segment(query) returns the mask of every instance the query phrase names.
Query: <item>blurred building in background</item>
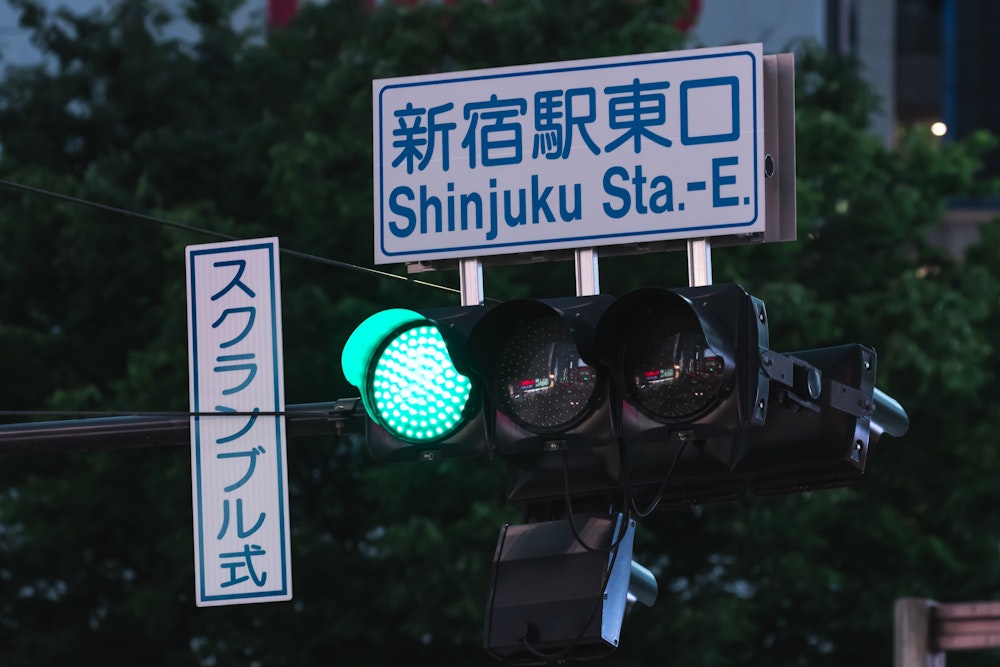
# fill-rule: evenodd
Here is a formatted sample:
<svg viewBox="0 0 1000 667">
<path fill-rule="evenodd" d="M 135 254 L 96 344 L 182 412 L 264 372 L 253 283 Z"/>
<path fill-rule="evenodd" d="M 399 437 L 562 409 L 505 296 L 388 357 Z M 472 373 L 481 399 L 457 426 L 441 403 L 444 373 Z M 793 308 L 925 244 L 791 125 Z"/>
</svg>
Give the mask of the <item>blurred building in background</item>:
<svg viewBox="0 0 1000 667">
<path fill-rule="evenodd" d="M 1000 60 L 1000 41 L 993 35 L 1000 24 L 1000 0 L 703 0 L 701 14 L 692 31 L 693 43 L 706 46 L 755 41 L 763 41 L 765 53 L 788 51 L 804 40 L 816 41 L 829 51 L 859 58 L 864 76 L 883 100 L 883 109 L 871 119 L 871 131 L 891 146 L 899 127 L 918 123 L 946 141 L 961 139 L 982 128 L 1000 137 L 1000 89 L 994 84 L 990 68 Z M 1000 201 L 952 201 L 941 223 L 931 233 L 931 240 L 958 258 L 979 238 L 979 226 L 1000 215 Z M 1000 177 L 1000 149 L 987 154 L 983 174 Z"/>
<path fill-rule="evenodd" d="M 871 118 L 871 131 L 890 146 L 899 126 L 919 123 L 947 141 L 958 140 L 981 128 L 1000 136 L 1000 87 L 994 86 L 990 68 L 1000 60 L 1000 41 L 992 35 L 1000 24 L 1000 0 L 685 0 L 687 8 L 676 26 L 688 33 L 691 46 L 711 46 L 762 41 L 765 53 L 785 52 L 806 41 L 817 43 L 831 52 L 858 57 L 864 76 L 884 101 L 882 109 Z M 978 236 L 978 225 L 996 216 L 1000 206 L 995 202 L 956 202 L 934 239 L 958 257 Z M 286 25 L 302 4 L 324 0 L 247 0 L 233 19 L 236 26 L 260 29 L 260 33 Z M 41 57 L 30 42 L 28 33 L 18 27 L 18 13 L 6 3 L 0 3 L 0 66 L 36 62 Z M 54 8 L 64 5 L 76 13 L 107 10 L 116 0 L 43 0 L 42 4 Z M 411 5 L 423 3 L 452 4 L 458 0 L 358 0 L 371 7 L 386 4 Z M 1000 150 L 995 150 L 986 158 L 985 175 L 1000 176 Z M 179 15 L 186 0 L 158 0 L 163 5 Z M 186 29 L 182 20 L 170 27 L 174 35 L 183 37 Z"/>
</svg>

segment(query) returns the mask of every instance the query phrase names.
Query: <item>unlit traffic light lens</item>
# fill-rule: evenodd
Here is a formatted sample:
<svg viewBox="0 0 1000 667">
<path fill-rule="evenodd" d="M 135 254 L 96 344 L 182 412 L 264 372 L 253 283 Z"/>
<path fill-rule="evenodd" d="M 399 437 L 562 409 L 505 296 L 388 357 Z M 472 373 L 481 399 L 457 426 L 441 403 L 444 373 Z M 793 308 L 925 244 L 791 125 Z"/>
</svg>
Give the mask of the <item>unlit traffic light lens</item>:
<svg viewBox="0 0 1000 667">
<path fill-rule="evenodd" d="M 623 348 L 622 369 L 630 400 L 652 417 L 669 421 L 690 419 L 703 413 L 717 403 L 722 392 L 725 373 L 724 358 L 710 348 L 697 317 L 689 308 L 655 309 L 635 325 L 627 335 Z"/>
<path fill-rule="evenodd" d="M 571 330 L 557 317 L 542 316 L 523 319 L 497 351 L 495 379 L 500 410 L 522 425 L 534 431 L 545 432 L 558 431 L 574 424 L 589 413 L 598 382 L 595 370 L 582 360 Z"/>
</svg>

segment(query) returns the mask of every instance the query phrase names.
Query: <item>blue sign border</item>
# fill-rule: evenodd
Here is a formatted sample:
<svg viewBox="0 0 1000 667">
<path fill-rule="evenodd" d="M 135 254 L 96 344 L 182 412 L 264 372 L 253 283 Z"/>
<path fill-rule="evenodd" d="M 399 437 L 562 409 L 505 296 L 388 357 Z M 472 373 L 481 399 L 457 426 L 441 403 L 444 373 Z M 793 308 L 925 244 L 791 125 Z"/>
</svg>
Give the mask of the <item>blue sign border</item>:
<svg viewBox="0 0 1000 667">
<path fill-rule="evenodd" d="M 194 440 L 193 445 L 195 449 L 197 514 L 195 528 L 198 532 L 199 601 L 209 602 L 254 599 L 287 596 L 290 590 L 289 583 L 288 560 L 286 550 L 287 527 L 285 523 L 286 509 L 284 505 L 285 491 L 283 487 L 284 473 L 282 466 L 284 444 L 281 437 L 281 418 L 275 418 L 275 437 L 278 489 L 281 572 L 281 588 L 276 590 L 238 594 L 208 595 L 206 589 L 203 513 L 201 457 L 201 432 L 198 427 L 201 417 L 194 416 Z M 245 245 L 189 251 L 190 288 L 192 296 L 190 306 L 191 332 L 197 332 L 197 317 L 195 305 L 196 284 L 195 257 L 204 255 L 219 254 L 266 249 L 268 253 L 269 268 L 271 329 L 272 335 L 272 353 L 277 360 L 280 351 L 278 347 L 278 317 L 276 295 L 276 280 L 275 243 L 251 242 Z M 193 376 L 193 411 L 199 413 L 203 410 L 199 402 L 198 349 L 197 335 L 192 335 L 191 349 Z M 281 394 L 281 376 L 275 363 L 273 383 L 275 402 L 270 411 L 278 412 L 282 409 L 277 399 Z"/>
<path fill-rule="evenodd" d="M 387 90 L 497 79 L 527 77 L 539 75 L 660 64 L 687 61 L 746 56 L 750 58 L 753 83 L 753 127 L 757 128 L 757 78 L 756 55 L 750 51 L 732 51 L 723 53 L 701 54 L 591 65 L 567 66 L 528 71 L 496 73 L 467 77 L 457 76 L 453 78 L 392 84 L 383 87 L 379 93 L 379 230 L 379 244 L 384 257 L 394 257 L 422 255 L 429 257 L 446 253 L 467 253 L 463 256 L 475 256 L 480 249 L 514 248 L 524 248 L 526 252 L 538 247 L 589 241 L 606 241 L 623 238 L 640 238 L 653 235 L 675 234 L 720 229 L 738 229 L 755 225 L 759 216 L 759 164 L 754 161 L 754 207 L 753 216 L 748 222 L 695 226 L 666 230 L 662 229 L 581 236 L 571 236 L 541 240 L 490 244 L 486 243 L 441 248 L 391 252 L 385 249 L 386 228 L 384 179 L 385 161 L 383 97 Z M 758 133 L 754 132 L 754 155 L 759 153 Z"/>
</svg>

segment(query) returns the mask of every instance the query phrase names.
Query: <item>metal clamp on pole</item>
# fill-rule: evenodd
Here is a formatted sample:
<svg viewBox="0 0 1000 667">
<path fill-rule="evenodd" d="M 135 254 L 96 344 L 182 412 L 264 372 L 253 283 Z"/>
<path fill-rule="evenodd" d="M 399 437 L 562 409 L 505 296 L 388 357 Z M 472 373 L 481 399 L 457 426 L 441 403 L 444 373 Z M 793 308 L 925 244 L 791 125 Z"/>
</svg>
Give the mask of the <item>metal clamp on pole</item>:
<svg viewBox="0 0 1000 667">
<path fill-rule="evenodd" d="M 819 411 L 819 406 L 814 402 L 821 398 L 823 386 L 822 373 L 815 367 L 790 355 L 778 353 L 771 350 L 763 350 L 760 355 L 761 367 L 766 375 L 774 382 L 788 388 L 787 397 L 802 407 L 815 411 Z"/>
</svg>

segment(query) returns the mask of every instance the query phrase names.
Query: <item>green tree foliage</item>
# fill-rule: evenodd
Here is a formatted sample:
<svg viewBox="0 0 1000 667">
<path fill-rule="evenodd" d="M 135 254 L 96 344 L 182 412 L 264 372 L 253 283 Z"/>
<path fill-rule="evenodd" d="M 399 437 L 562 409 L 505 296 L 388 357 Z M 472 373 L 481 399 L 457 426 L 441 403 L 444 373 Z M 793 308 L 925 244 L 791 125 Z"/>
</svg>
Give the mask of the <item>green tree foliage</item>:
<svg viewBox="0 0 1000 667">
<path fill-rule="evenodd" d="M 630 617 L 614 665 L 885 665 L 890 659 L 892 601 L 903 594 L 962 600 L 998 597 L 997 429 L 997 351 L 1000 233 L 993 224 L 963 263 L 950 260 L 923 240 L 949 196 L 976 191 L 976 157 L 985 140 L 943 145 L 916 129 L 905 133 L 891 152 L 864 131 L 874 101 L 852 65 L 809 51 L 798 59 L 798 243 L 716 251 L 716 280 L 737 280 L 768 302 L 774 346 L 791 350 L 852 340 L 879 350 L 879 385 L 908 407 L 914 425 L 904 442 L 883 441 L 863 484 L 849 490 L 658 513 L 642 524 L 639 554 L 660 575 L 661 599 Z M 515 0 L 367 10 L 353 0 L 306 5 L 291 27 L 264 37 L 231 28 L 232 0 L 191 0 L 185 10 L 197 40 L 170 38 L 169 17 L 153 0 L 123 0 L 104 13 L 46 12 L 33 0 L 13 0 L 46 60 L 41 67 L 9 68 L 0 84 L 0 178 L 236 236 L 278 235 L 283 247 L 367 266 L 371 256 L 371 79 L 381 77 L 673 49 L 683 42 L 670 23 L 679 3 L 666 0 Z M 193 602 L 189 456 L 179 449 L 6 458 L 0 466 L 0 661 L 5 665 L 92 663 L 157 665 L 494 664 L 480 649 L 489 564 L 500 523 L 517 518 L 503 504 L 503 466 L 486 460 L 376 468 L 353 436 L 295 441 L 289 451 L 295 592 L 293 603 L 197 610 Z M 5 187 L 0 199 L 0 410 L 183 410 L 188 406 L 183 248 L 211 237 Z M 407 303 L 454 303 L 450 294 L 286 255 L 282 257 L 286 387 L 289 403 L 327 400 L 352 394 L 339 372 L 340 347 L 355 324 L 375 310 Z M 572 292 L 572 270 L 560 265 L 499 269 L 486 275 L 491 297 L 554 296 Z M 683 257 L 658 256 L 601 262 L 607 291 L 683 282 Z M 453 287 L 457 277 L 446 272 L 429 279 Z"/>
</svg>

